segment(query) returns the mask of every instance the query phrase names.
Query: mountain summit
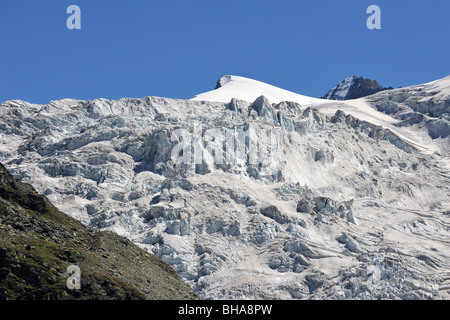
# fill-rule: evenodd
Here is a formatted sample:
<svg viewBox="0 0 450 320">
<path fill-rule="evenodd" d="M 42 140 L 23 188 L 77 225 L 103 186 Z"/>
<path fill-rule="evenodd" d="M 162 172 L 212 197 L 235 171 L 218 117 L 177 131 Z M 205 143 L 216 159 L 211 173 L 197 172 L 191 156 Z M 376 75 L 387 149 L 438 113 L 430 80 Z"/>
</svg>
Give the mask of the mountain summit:
<svg viewBox="0 0 450 320">
<path fill-rule="evenodd" d="M 289 91 L 263 82 L 244 77 L 231 75 L 226 75 L 219 79 L 214 90 L 199 94 L 192 98 L 191 100 L 202 101 L 212 101 L 228 103 L 233 98 L 245 101 L 250 103 L 254 102 L 257 98 L 263 95 L 272 103 L 279 103 L 283 101 L 289 101 L 298 103 L 302 105 L 309 105 L 323 103 L 323 100 L 307 96 Z"/>
<path fill-rule="evenodd" d="M 337 86 L 332 89 L 325 95 L 320 98 L 331 100 L 344 100 L 355 99 L 367 96 L 376 93 L 380 91 L 392 89 L 392 87 L 386 88 L 382 87 L 376 80 L 367 79 L 360 77 L 352 76 L 347 78 L 340 82 Z"/>
</svg>

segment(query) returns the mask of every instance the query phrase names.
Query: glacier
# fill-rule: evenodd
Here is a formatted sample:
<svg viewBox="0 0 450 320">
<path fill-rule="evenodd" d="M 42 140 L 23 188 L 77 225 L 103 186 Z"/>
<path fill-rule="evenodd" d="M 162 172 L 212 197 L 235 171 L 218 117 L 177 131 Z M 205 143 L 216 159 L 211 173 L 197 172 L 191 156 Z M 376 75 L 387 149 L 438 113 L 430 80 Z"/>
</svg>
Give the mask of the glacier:
<svg viewBox="0 0 450 320">
<path fill-rule="evenodd" d="M 18 99 L 0 104 L 0 160 L 16 178 L 31 184 L 61 210 L 95 229 L 114 231 L 166 261 L 202 296 L 208 299 L 448 299 L 450 294 L 449 216 L 450 212 L 450 139 L 449 135 L 450 77 L 420 85 L 380 92 L 364 98 L 345 101 L 333 101 L 304 96 L 251 79 L 235 76 L 225 76 L 219 80 L 217 88 L 186 100 L 153 97 L 85 100 L 65 99 L 38 106 Z"/>
</svg>

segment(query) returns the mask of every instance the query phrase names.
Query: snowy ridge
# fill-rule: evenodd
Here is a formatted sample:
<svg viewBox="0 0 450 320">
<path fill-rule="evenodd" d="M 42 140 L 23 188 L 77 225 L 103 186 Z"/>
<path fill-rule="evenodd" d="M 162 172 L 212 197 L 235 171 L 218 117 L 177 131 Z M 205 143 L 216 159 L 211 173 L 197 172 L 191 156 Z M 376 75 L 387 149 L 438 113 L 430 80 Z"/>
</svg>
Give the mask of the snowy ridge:
<svg viewBox="0 0 450 320">
<path fill-rule="evenodd" d="M 284 101 L 297 103 L 303 106 L 313 107 L 323 113 L 330 116 L 341 110 L 359 119 L 389 130 L 403 140 L 416 147 L 416 149 L 428 154 L 449 149 L 438 140 L 431 140 L 427 132 L 430 124 L 425 122 L 420 128 L 407 126 L 398 126 L 401 121 L 401 116 L 397 117 L 377 107 L 370 101 L 369 97 L 381 98 L 392 95 L 402 97 L 417 96 L 419 100 L 447 101 L 450 94 L 450 76 L 430 82 L 409 87 L 378 92 L 368 97 L 342 101 L 338 100 L 330 100 L 319 98 L 315 98 L 296 93 L 259 81 L 239 76 L 227 75 L 219 79 L 215 90 L 196 95 L 191 101 L 204 101 L 229 103 L 233 98 L 251 103 L 261 96 L 265 96 L 273 105 Z M 360 86 L 361 82 L 381 88 L 376 81 L 353 76 L 347 78 L 329 92 L 344 98 L 348 95 L 348 91 Z M 445 123 L 438 130 L 447 130 L 441 128 Z"/>
<path fill-rule="evenodd" d="M 268 98 L 271 103 L 278 103 L 285 101 L 295 102 L 304 105 L 310 105 L 324 103 L 323 99 L 314 98 L 302 95 L 270 85 L 263 82 L 243 77 L 231 75 L 228 75 L 221 78 L 218 83 L 220 83 L 221 87 L 211 91 L 197 95 L 190 100 L 203 101 L 215 101 L 228 103 L 233 98 L 250 102 L 255 101 L 258 97 L 263 95 Z"/>
<path fill-rule="evenodd" d="M 217 299 L 440 299 L 450 297 L 448 269 L 449 251 L 450 178 L 446 164 L 450 137 L 446 135 L 450 96 L 450 77 L 423 85 L 381 92 L 366 98 L 342 102 L 310 98 L 249 79 L 227 75 L 220 79 L 218 89 L 198 96 L 193 100 L 180 100 L 152 97 L 133 99 L 80 101 L 68 99 L 37 106 L 18 100 L 0 104 L 0 161 L 17 177 L 31 184 L 61 210 L 94 228 L 115 231 L 168 262 L 203 297 Z M 256 142 L 261 156 L 256 164 L 246 155 L 219 163 L 212 157 L 224 151 L 224 141 L 245 142 L 239 134 L 245 131 Z M 177 138 L 181 128 L 192 135 L 181 140 L 189 142 L 186 152 L 195 146 L 203 157 L 201 162 L 177 163 L 172 157 L 181 143 Z M 251 148 L 239 148 L 248 153 Z"/>
</svg>

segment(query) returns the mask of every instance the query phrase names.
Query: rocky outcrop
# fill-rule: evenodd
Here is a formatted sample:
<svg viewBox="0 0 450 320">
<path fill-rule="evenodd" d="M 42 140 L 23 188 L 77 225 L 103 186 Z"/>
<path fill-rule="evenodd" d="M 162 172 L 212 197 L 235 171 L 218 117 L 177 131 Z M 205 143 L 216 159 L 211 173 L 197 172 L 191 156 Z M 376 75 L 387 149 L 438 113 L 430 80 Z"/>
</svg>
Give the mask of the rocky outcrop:
<svg viewBox="0 0 450 320">
<path fill-rule="evenodd" d="M 344 100 L 355 99 L 368 96 L 381 91 L 388 90 L 392 89 L 392 87 L 386 88 L 382 87 L 376 80 L 367 79 L 360 77 L 352 76 L 345 79 L 332 89 L 325 95 L 320 98 L 331 100 Z"/>
</svg>

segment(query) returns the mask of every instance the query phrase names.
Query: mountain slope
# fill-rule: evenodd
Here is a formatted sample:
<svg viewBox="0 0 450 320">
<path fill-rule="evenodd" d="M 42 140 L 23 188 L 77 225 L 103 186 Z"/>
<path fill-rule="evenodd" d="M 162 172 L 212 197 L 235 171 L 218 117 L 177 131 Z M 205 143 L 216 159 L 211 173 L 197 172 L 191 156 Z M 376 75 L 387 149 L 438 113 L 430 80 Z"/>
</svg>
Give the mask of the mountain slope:
<svg viewBox="0 0 450 320">
<path fill-rule="evenodd" d="M 368 98 L 340 101 L 317 99 L 310 105 L 287 101 L 274 103 L 266 97 L 289 100 L 291 93 L 248 79 L 229 80 L 226 76 L 216 89 L 200 100 L 179 100 L 151 97 L 133 99 L 80 101 L 68 99 L 39 106 L 21 101 L 9 101 L 0 105 L 0 158 L 14 175 L 31 184 L 60 209 L 94 229 L 114 231 L 171 264 L 182 278 L 205 298 L 308 299 L 439 299 L 448 297 L 448 289 L 450 178 L 445 162 L 448 158 L 444 146 L 450 137 L 435 139 L 417 134 L 415 126 L 396 126 L 402 121 L 378 108 Z M 408 88 L 411 96 L 424 98 L 424 103 L 416 108 L 433 109 L 434 97 L 445 98 L 450 88 L 444 83 Z M 235 98 L 252 97 L 264 91 L 268 87 L 267 96 L 258 95 L 252 102 Z"/>
<path fill-rule="evenodd" d="M 417 131 L 422 131 L 422 135 L 427 135 L 434 140 L 447 138 L 450 134 L 450 75 L 448 77 L 426 84 L 392 90 L 375 94 L 367 98 L 370 104 L 379 111 L 389 115 L 398 120 L 397 127 L 415 127 Z M 446 151 L 450 147 L 447 146 Z"/>
<path fill-rule="evenodd" d="M 332 89 L 325 95 L 320 98 L 331 100 L 346 100 L 355 99 L 371 95 L 384 90 L 389 90 L 393 87 L 384 88 L 375 80 L 367 79 L 360 77 L 352 76 L 347 78 L 340 82 L 337 86 Z"/>
<path fill-rule="evenodd" d="M 197 297 L 188 286 L 183 283 L 173 269 L 168 265 L 134 245 L 129 241 L 111 232 L 94 232 L 74 219 L 60 212 L 43 196 L 37 194 L 33 188 L 14 179 L 0 163 L 0 299 L 31 299 L 35 300 L 50 299 L 193 299 Z M 81 290 L 69 290 L 66 285 L 67 277 L 66 270 L 69 265 L 78 265 L 81 270 Z"/>
</svg>

